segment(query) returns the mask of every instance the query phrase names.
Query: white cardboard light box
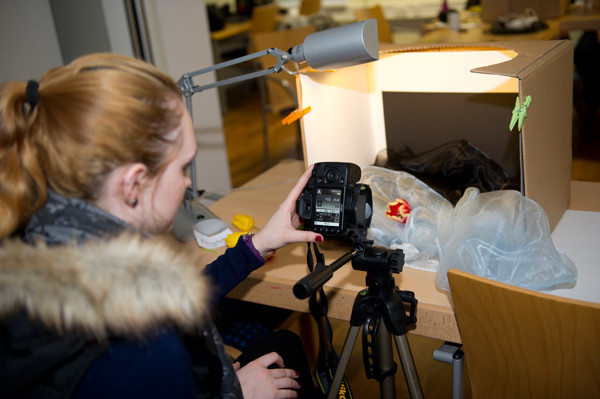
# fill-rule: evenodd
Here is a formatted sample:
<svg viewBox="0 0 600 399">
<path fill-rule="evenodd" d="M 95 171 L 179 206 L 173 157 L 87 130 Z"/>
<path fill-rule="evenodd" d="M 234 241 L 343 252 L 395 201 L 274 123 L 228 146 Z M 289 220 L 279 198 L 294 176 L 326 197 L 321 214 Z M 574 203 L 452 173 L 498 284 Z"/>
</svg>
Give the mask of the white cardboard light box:
<svg viewBox="0 0 600 399">
<path fill-rule="evenodd" d="M 302 71 L 298 79 L 300 108 L 312 107 L 301 121 L 305 161 L 307 165 L 318 162 L 352 162 L 362 167 L 373 164 L 378 153 L 399 143 L 407 144 L 416 154 L 432 149 L 452 140 L 466 139 L 521 180 L 521 191 L 545 209 L 553 230 L 569 204 L 571 172 L 571 161 L 573 45 L 568 41 L 536 41 L 532 42 L 508 42 L 424 45 L 420 46 L 397 45 L 380 49 L 380 59 L 375 62 L 327 72 Z M 509 127 L 516 98 L 523 104 L 529 95 L 531 100 L 520 134 L 516 126 L 511 132 Z"/>
</svg>

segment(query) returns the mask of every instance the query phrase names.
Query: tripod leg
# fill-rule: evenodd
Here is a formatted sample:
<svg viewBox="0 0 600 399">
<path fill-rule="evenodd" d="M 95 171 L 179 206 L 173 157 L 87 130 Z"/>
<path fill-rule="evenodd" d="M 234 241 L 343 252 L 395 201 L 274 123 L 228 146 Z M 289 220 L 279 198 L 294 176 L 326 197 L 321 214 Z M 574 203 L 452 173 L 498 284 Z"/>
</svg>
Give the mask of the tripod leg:
<svg viewBox="0 0 600 399">
<path fill-rule="evenodd" d="M 416 399 L 422 399 L 423 395 L 419 379 L 410 348 L 406 335 L 395 335 L 395 340 L 403 370 L 407 385 L 411 398 Z"/>
<path fill-rule="evenodd" d="M 328 394 L 327 398 L 332 399 L 336 398 L 343 378 L 344 373 L 348 364 L 354 345 L 360 329 L 360 326 L 351 326 L 348 332 L 340 357 Z"/>
<path fill-rule="evenodd" d="M 395 369 L 395 366 L 393 358 L 393 354 L 391 334 L 385 325 L 385 323 L 381 323 L 380 327 L 377 332 L 377 343 L 379 355 L 379 370 L 390 370 Z M 384 399 L 395 398 L 395 370 L 394 373 L 386 376 L 380 382 L 380 398 Z"/>
</svg>

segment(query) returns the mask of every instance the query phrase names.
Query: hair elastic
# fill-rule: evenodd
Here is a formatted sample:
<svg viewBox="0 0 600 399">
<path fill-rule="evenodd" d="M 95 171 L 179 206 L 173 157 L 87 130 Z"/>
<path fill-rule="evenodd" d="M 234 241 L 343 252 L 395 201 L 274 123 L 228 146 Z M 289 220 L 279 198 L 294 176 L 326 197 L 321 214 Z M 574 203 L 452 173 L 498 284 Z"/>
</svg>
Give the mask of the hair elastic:
<svg viewBox="0 0 600 399">
<path fill-rule="evenodd" d="M 39 100 L 39 84 L 37 81 L 33 80 L 29 80 L 27 83 L 26 92 L 27 101 L 30 106 L 31 109 L 35 108 Z"/>
</svg>

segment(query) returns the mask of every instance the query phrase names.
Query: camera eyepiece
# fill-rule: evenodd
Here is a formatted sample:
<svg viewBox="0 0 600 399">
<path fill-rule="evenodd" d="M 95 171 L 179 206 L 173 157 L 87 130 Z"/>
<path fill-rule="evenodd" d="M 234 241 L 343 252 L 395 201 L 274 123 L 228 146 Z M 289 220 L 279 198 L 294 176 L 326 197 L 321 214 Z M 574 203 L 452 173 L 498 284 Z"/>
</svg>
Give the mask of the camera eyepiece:
<svg viewBox="0 0 600 399">
<path fill-rule="evenodd" d="M 340 171 L 336 168 L 331 168 L 333 167 L 326 169 L 324 174 L 325 176 L 325 183 L 344 183 L 340 181 Z"/>
</svg>

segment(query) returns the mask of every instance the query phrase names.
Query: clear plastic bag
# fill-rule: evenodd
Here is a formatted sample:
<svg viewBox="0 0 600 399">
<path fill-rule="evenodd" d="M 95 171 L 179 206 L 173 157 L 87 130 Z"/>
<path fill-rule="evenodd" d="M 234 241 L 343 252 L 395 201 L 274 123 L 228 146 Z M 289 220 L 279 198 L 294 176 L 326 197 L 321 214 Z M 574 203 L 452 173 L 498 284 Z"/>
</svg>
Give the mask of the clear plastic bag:
<svg viewBox="0 0 600 399">
<path fill-rule="evenodd" d="M 483 277 L 533 290 L 548 290 L 571 287 L 575 285 L 578 273 L 576 267 L 568 257 L 557 250 L 552 241 L 548 219 L 543 209 L 537 203 L 513 190 L 504 190 L 482 193 L 474 188 L 468 188 L 454 209 L 445 208 L 440 211 L 439 218 L 437 239 L 440 262 L 436 275 L 436 283 L 439 288 L 449 290 L 447 272 L 451 268 L 459 269 Z"/>
<path fill-rule="evenodd" d="M 423 270 L 435 271 L 439 262 L 436 243 L 438 216 L 442 208 L 452 208 L 451 203 L 427 185 L 409 173 L 372 166 L 362 167 L 361 183 L 369 184 L 373 197 L 373 216 L 369 232 L 369 238 L 374 240 L 375 244 L 393 249 L 400 248 L 404 250 L 405 256 L 405 262 L 407 266 Z M 400 198 L 404 199 L 409 203 L 411 210 L 406 223 L 400 223 L 385 216 L 385 212 L 388 208 L 388 203 Z"/>
</svg>

